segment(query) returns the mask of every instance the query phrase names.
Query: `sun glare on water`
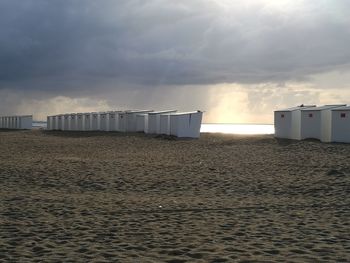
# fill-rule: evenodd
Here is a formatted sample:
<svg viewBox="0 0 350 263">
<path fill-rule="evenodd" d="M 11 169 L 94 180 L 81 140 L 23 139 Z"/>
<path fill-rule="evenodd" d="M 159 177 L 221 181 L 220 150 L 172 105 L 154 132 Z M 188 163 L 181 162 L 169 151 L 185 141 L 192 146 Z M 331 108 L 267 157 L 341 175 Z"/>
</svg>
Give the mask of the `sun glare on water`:
<svg viewBox="0 0 350 263">
<path fill-rule="evenodd" d="M 255 135 L 270 134 L 274 134 L 274 126 L 270 124 L 202 124 L 201 127 L 201 132 L 204 133 L 217 133 L 232 134 Z"/>
</svg>

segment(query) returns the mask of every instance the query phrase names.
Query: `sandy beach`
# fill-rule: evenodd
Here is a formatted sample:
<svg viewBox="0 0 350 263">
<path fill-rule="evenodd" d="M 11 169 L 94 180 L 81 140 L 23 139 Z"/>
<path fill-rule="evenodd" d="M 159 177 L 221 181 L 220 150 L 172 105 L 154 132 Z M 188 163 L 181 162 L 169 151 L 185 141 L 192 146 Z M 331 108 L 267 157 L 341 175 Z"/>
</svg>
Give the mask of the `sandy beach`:
<svg viewBox="0 0 350 263">
<path fill-rule="evenodd" d="M 327 144 L 314 141 L 275 140 L 272 135 L 248 136 L 205 134 L 198 140 L 182 140 L 138 134 L 65 132 L 51 132 L 40 130 L 27 131 L 0 131 L 0 262 L 7 262 L 248 262 L 350 262 L 350 144 Z"/>
</svg>

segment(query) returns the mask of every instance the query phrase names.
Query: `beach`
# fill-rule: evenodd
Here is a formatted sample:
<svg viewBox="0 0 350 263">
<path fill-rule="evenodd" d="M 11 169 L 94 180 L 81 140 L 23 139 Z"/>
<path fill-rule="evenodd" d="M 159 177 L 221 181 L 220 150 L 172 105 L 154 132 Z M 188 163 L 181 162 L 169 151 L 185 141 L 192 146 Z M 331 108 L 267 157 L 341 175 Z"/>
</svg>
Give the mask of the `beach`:
<svg viewBox="0 0 350 263">
<path fill-rule="evenodd" d="M 142 134 L 133 134 L 97 132 L 53 132 L 41 130 L 23 131 L 9 131 L 1 130 L 0 135 L 0 262 L 170 262 L 174 263 L 185 262 L 350 262 L 350 144 L 329 144 L 311 140 L 305 141 L 279 140 L 270 135 L 238 135 L 204 134 L 197 140 L 178 139 L 164 136 L 149 136 Z"/>
</svg>

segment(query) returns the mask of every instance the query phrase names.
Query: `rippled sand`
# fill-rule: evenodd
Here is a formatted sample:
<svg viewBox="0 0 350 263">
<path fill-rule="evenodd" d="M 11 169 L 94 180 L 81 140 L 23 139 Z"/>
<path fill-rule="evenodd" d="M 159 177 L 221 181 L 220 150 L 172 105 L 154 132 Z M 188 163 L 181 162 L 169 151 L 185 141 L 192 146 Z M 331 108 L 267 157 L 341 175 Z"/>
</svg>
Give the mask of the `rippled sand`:
<svg viewBox="0 0 350 263">
<path fill-rule="evenodd" d="M 146 136 L 141 134 L 128 135 L 115 133 L 81 133 L 47 132 L 37 131 L 0 131 L 0 261 L 9 262 L 43 261 L 52 262 L 204 262 L 350 262 L 350 145 L 340 144 L 324 144 L 314 141 L 299 142 L 275 139 L 271 136 L 242 136 L 205 134 L 198 140 L 177 140 L 170 138 Z"/>
</svg>

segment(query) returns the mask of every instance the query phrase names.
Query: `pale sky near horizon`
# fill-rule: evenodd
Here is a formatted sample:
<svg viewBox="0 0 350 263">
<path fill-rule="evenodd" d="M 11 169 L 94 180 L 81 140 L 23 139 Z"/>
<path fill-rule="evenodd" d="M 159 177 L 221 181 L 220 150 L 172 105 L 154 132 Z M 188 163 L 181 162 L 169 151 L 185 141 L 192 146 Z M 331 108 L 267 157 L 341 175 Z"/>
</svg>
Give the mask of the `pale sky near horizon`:
<svg viewBox="0 0 350 263">
<path fill-rule="evenodd" d="M 204 122 L 272 123 L 274 109 L 306 104 L 350 103 L 350 1 L 336 0 L 166 0 L 25 0 L 0 0 L 0 115 L 13 114 L 34 114 L 35 119 L 44 120 L 45 116 L 58 113 L 128 109 L 157 109 L 206 110 Z"/>
</svg>

